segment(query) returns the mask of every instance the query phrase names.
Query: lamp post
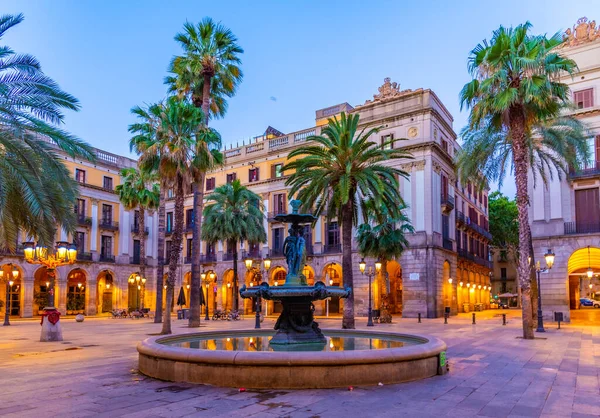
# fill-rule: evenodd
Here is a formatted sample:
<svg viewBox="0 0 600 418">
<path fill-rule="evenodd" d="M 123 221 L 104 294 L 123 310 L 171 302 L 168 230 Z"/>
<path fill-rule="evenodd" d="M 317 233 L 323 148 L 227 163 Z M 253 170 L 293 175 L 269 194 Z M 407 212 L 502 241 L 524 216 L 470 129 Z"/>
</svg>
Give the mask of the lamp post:
<svg viewBox="0 0 600 418">
<path fill-rule="evenodd" d="M 75 244 L 69 244 L 68 242 L 60 241 L 57 242 L 53 253 L 46 247 L 39 243 L 29 242 L 24 242 L 24 255 L 25 261 L 31 264 L 38 264 L 46 267 L 48 276 L 50 279 L 50 285 L 48 301 L 49 306 L 45 307 L 42 322 L 42 328 L 40 341 L 61 341 L 63 340 L 60 322 L 60 314 L 55 306 L 55 296 L 56 268 L 60 266 L 69 265 L 75 263 L 77 256 L 77 248 Z"/>
<path fill-rule="evenodd" d="M 375 267 L 373 270 L 373 266 L 369 266 L 366 270 L 366 263 L 363 258 L 359 263 L 360 272 L 368 276 L 369 282 L 369 298 L 368 315 L 368 319 L 367 326 L 374 326 L 372 318 L 372 296 L 371 281 L 375 274 L 378 274 L 381 269 L 381 263 L 378 259 L 375 263 Z"/>
<path fill-rule="evenodd" d="M 134 272 L 136 273 L 131 274 L 128 280 L 129 284 L 136 284 L 138 292 L 137 297 L 137 308 L 140 312 L 143 308 L 144 297 L 146 278 L 141 276 L 139 272 Z"/>
<path fill-rule="evenodd" d="M 244 259 L 244 262 L 248 272 L 254 271 L 254 278 L 263 277 L 263 271 L 260 267 L 264 267 L 265 275 L 267 275 L 271 265 L 271 261 L 268 255 L 263 259 L 258 259 L 258 267 L 254 267 L 254 260 L 249 256 Z M 261 329 L 260 323 L 261 299 L 260 295 L 256 297 L 255 306 L 255 329 Z"/>
<path fill-rule="evenodd" d="M 536 264 L 535 269 L 537 274 L 538 296 L 538 308 L 537 312 L 538 320 L 538 324 L 536 332 L 545 332 L 543 323 L 542 308 L 541 287 L 540 274 L 549 270 L 552 268 L 554 262 L 555 254 L 549 248 L 544 256 L 546 263 L 546 267 L 541 268 L 539 260 Z M 588 250 L 589 252 L 589 245 Z"/>
<path fill-rule="evenodd" d="M 14 265 L 11 272 L 12 276 L 12 279 L 10 277 L 6 277 L 6 284 L 5 307 L 5 316 L 3 326 L 10 326 L 11 295 L 11 289 L 14 283 L 13 279 L 15 279 L 18 277 L 19 273 L 18 269 Z M 0 279 L 4 278 L 4 272 L 0 266 Z"/>
</svg>

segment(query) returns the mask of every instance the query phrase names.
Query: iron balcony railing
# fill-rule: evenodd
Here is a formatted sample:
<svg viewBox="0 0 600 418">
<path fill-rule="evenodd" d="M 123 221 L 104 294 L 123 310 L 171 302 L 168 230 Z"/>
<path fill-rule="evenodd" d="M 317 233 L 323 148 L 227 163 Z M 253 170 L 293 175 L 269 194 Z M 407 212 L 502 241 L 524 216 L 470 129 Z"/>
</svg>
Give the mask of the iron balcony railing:
<svg viewBox="0 0 600 418">
<path fill-rule="evenodd" d="M 137 265 L 141 264 L 140 263 L 140 256 L 138 255 L 136 256 L 134 256 L 130 257 L 130 264 Z"/>
<path fill-rule="evenodd" d="M 341 244 L 328 244 L 323 247 L 323 253 L 329 254 L 334 253 L 341 253 Z"/>
<path fill-rule="evenodd" d="M 201 254 L 200 256 L 200 260 L 202 263 L 209 262 L 215 262 L 217 261 L 216 254 L 214 253 L 210 253 L 206 254 Z M 233 253 L 231 259 L 232 260 L 233 258 Z"/>
<path fill-rule="evenodd" d="M 185 257 L 184 258 L 184 264 L 191 264 L 192 262 L 192 258 L 191 256 L 187 256 Z"/>
<path fill-rule="evenodd" d="M 277 248 L 271 248 L 270 251 L 269 255 L 272 257 L 282 257 L 283 255 L 283 248 L 281 247 Z"/>
<path fill-rule="evenodd" d="M 443 248 L 449 250 L 453 250 L 453 241 L 448 238 L 443 238 Z"/>
<path fill-rule="evenodd" d="M 113 221 L 109 219 L 101 219 L 99 225 L 100 228 L 106 230 L 118 231 L 119 229 L 119 223 Z"/>
<path fill-rule="evenodd" d="M 223 261 L 232 261 L 234 256 L 234 254 L 233 253 L 225 252 L 223 255 Z M 238 260 L 240 259 L 238 253 Z"/>
<path fill-rule="evenodd" d="M 564 232 L 566 235 L 575 234 L 581 234 L 600 233 L 600 222 L 582 223 L 584 222 L 564 222 Z"/>
<path fill-rule="evenodd" d="M 76 259 L 79 261 L 92 261 L 92 254 L 87 252 L 82 252 L 78 250 Z"/>
<path fill-rule="evenodd" d="M 91 217 L 87 217 L 84 215 L 77 215 L 77 223 L 81 226 L 91 226 L 92 224 L 92 219 Z"/>
<path fill-rule="evenodd" d="M 131 232 L 136 234 L 140 233 L 140 226 L 135 224 L 131 226 Z M 149 234 L 149 227 L 145 227 L 144 230 L 144 234 L 147 235 Z"/>
<path fill-rule="evenodd" d="M 114 255 L 106 254 L 100 254 L 100 256 L 99 261 L 104 262 L 114 263 L 115 261 L 115 257 Z"/>
<path fill-rule="evenodd" d="M 466 218 L 463 212 L 459 211 L 457 211 L 456 215 L 456 219 L 458 223 L 466 224 Z"/>
<path fill-rule="evenodd" d="M 569 179 L 575 179 L 589 177 L 593 177 L 600 176 L 600 164 L 596 163 L 595 167 L 585 168 L 576 171 L 572 171 L 568 174 Z"/>
<path fill-rule="evenodd" d="M 455 200 L 453 196 L 441 194 L 441 205 L 447 206 L 450 210 L 454 208 L 455 206 Z"/>
</svg>

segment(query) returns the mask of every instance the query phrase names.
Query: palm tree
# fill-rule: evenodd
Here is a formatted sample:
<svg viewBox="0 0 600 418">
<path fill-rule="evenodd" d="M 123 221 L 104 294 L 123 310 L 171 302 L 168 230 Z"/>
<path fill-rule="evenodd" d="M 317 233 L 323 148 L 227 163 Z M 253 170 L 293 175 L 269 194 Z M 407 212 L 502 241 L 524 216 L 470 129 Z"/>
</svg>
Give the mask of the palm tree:
<svg viewBox="0 0 600 418">
<path fill-rule="evenodd" d="M 410 153 L 398 148 L 385 149 L 374 142 L 370 141 L 371 136 L 376 134 L 381 128 L 364 129 L 358 132 L 359 114 L 347 115 L 343 112 L 339 118 L 329 119 L 328 124 L 322 131 L 322 135 L 308 137 L 306 145 L 290 152 L 288 159 L 301 157 L 286 164 L 283 169 L 294 171 L 285 184 L 291 186 L 290 195 L 298 194 L 298 199 L 302 200 L 305 209 L 315 208 L 315 215 L 319 216 L 325 211 L 329 220 L 335 216 L 342 225 L 342 266 L 344 286 L 353 288 L 352 241 L 352 227 L 357 225 L 359 207 L 365 210 L 364 201 L 373 200 L 377 207 L 384 208 L 395 217 L 399 215 L 398 202 L 402 201 L 399 191 L 398 176 L 407 177 L 407 172 L 382 163 L 391 159 L 407 159 L 412 158 Z M 354 328 L 354 296 L 352 293 L 344 302 L 343 328 Z"/>
<path fill-rule="evenodd" d="M 62 228 L 69 232 L 75 231 L 76 221 L 73 206 L 78 193 L 76 183 L 56 153 L 56 147 L 71 156 L 77 156 L 94 162 L 95 154 L 88 145 L 60 128 L 64 120 L 63 109 L 79 111 L 79 103 L 76 98 L 61 90 L 57 83 L 43 73 L 40 64 L 33 56 L 26 54 L 16 54 L 9 46 L 1 46 L 0 51 L 0 137 L 0 246 L 14 252 L 19 231 L 25 231 L 28 235 L 36 237 L 42 244 L 51 245 L 57 228 Z M 0 39 L 13 27 L 22 22 L 24 18 L 22 14 L 0 16 Z"/>
<path fill-rule="evenodd" d="M 156 172 L 151 172 L 134 168 L 126 168 L 121 170 L 121 175 L 123 179 L 122 183 L 115 188 L 120 200 L 124 205 L 127 210 L 138 210 L 138 229 L 133 233 L 140 243 L 140 275 L 146 278 L 146 253 L 145 246 L 146 242 L 145 223 L 145 215 L 146 211 L 153 211 L 158 207 L 160 190 L 156 181 L 157 179 Z M 143 306 L 143 297 L 142 299 L 142 308 Z"/>
<path fill-rule="evenodd" d="M 378 277 L 378 284 L 381 294 L 386 295 L 389 291 L 389 281 L 387 275 L 387 262 L 395 258 L 399 258 L 409 245 L 406 235 L 410 233 L 414 233 L 414 229 L 404 211 L 407 207 L 403 201 L 399 203 L 400 212 L 396 218 L 391 218 L 388 213 L 382 211 L 374 205 L 372 201 L 365 204 L 370 209 L 363 214 L 364 222 L 358 228 L 356 237 L 358 246 L 359 253 L 364 257 L 371 257 L 379 260 L 382 264 L 381 273 Z"/>
<path fill-rule="evenodd" d="M 493 33 L 491 40 L 478 45 L 472 50 L 469 59 L 469 71 L 474 79 L 465 85 L 460 94 L 461 107 L 471 108 L 468 130 L 477 131 L 482 129 L 501 134 L 505 141 L 499 142 L 497 148 L 506 158 L 510 158 L 516 181 L 516 200 L 519 211 L 519 253 L 518 274 L 522 295 L 523 321 L 523 337 L 533 339 L 533 322 L 531 312 L 530 283 L 531 265 L 527 262 L 530 251 L 531 234 L 528 225 L 528 171 L 532 165 L 533 134 L 535 127 L 558 118 L 562 107 L 569 99 L 569 87 L 558 80 L 561 73 L 573 73 L 576 68 L 575 62 L 560 55 L 556 48 L 562 41 L 559 33 L 549 38 L 544 35 L 533 35 L 529 33 L 532 24 L 528 22 L 513 28 L 501 27 Z M 538 163 L 542 165 L 550 161 L 542 158 Z M 505 159 L 499 171 L 503 173 L 503 168 L 507 166 Z M 559 159 L 564 155 L 558 154 L 554 159 Z"/>
<path fill-rule="evenodd" d="M 184 32 L 176 35 L 175 39 L 182 47 L 184 55 L 174 57 L 169 68 L 173 75 L 166 78 L 165 83 L 169 85 L 169 90 L 181 97 L 188 97 L 196 107 L 201 107 L 204 113 L 205 139 L 206 146 L 199 150 L 199 158 L 198 173 L 193 185 L 194 202 L 193 207 L 194 219 L 192 253 L 192 260 L 189 327 L 196 327 L 200 326 L 200 307 L 199 302 L 201 297 L 200 262 L 200 238 L 202 231 L 202 218 L 204 199 L 205 173 L 223 162 L 221 154 L 217 150 L 221 144 L 220 137 L 207 128 L 210 116 L 223 117 L 227 109 L 226 97 L 232 97 L 243 77 L 239 66 L 241 62 L 239 56 L 244 50 L 237 45 L 237 39 L 229 29 L 207 17 L 196 26 L 188 22 L 184 26 Z"/>
<path fill-rule="evenodd" d="M 181 100 L 171 96 L 164 104 L 152 105 L 148 109 L 134 108 L 132 112 L 142 118 L 142 123 L 130 126 L 129 131 L 135 134 L 130 141 L 130 146 L 140 154 L 139 162 L 140 168 L 148 170 L 156 169 L 162 180 L 173 185 L 175 201 L 174 216 L 174 226 L 169 257 L 169 270 L 167 282 L 166 308 L 164 313 L 162 333 L 167 334 L 171 333 L 171 310 L 177 267 L 180 258 L 183 235 L 184 209 L 184 201 L 185 193 L 195 173 L 193 168 L 194 154 L 197 148 L 198 137 L 202 129 L 201 122 L 204 118 L 202 111 L 186 100 Z M 160 222 L 159 218 L 159 234 L 161 233 Z"/>
<path fill-rule="evenodd" d="M 266 234 L 263 222 L 264 218 L 263 207 L 260 196 L 240 184 L 240 180 L 236 180 L 231 183 L 217 187 L 214 192 L 207 196 L 207 205 L 204 210 L 204 227 L 202 231 L 202 238 L 208 242 L 213 244 L 219 241 L 229 242 L 233 247 L 233 277 L 234 310 L 238 310 L 238 261 L 237 244 L 244 241 L 256 243 L 262 243 L 266 241 Z"/>
</svg>

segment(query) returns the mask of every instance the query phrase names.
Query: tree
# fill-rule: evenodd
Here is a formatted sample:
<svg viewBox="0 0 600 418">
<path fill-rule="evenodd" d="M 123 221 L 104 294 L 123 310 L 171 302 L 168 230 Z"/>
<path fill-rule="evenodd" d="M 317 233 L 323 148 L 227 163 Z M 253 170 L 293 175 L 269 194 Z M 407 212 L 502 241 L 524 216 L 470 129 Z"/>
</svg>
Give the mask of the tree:
<svg viewBox="0 0 600 418">
<path fill-rule="evenodd" d="M 234 310 L 238 310 L 238 256 L 237 247 L 238 243 L 245 241 L 253 243 L 261 243 L 266 242 L 266 234 L 263 222 L 264 218 L 263 207 L 260 196 L 240 184 L 240 180 L 236 180 L 231 183 L 220 186 L 207 196 L 207 204 L 204 210 L 204 226 L 202 230 L 202 238 L 208 242 L 213 244 L 219 241 L 227 242 L 233 244 L 233 276 Z"/>
<path fill-rule="evenodd" d="M 389 291 L 389 282 L 387 270 L 387 262 L 395 258 L 399 258 L 409 245 L 406 235 L 410 233 L 414 233 L 414 229 L 408 218 L 403 212 L 407 207 L 402 200 L 399 204 L 400 214 L 395 218 L 391 218 L 388 213 L 378 208 L 371 202 L 365 203 L 369 210 L 363 213 L 364 223 L 359 226 L 356 237 L 358 245 L 358 251 L 364 257 L 371 257 L 379 260 L 382 264 L 381 273 L 378 277 L 378 284 L 381 294 L 386 295 Z"/>
<path fill-rule="evenodd" d="M 88 145 L 59 127 L 64 121 L 63 109 L 79 111 L 79 103 L 76 98 L 61 90 L 57 83 L 43 73 L 40 64 L 33 56 L 26 54 L 16 54 L 9 46 L 1 46 L 0 51 L 0 156 L 0 245 L 14 252 L 19 231 L 25 231 L 27 235 L 36 237 L 41 244 L 51 245 L 58 227 L 73 233 L 77 222 L 72 207 L 78 194 L 76 183 L 56 152 L 56 147 L 70 155 L 95 161 L 95 154 Z M 23 15 L 0 15 L 0 40 L 9 29 L 24 21 Z"/>
<path fill-rule="evenodd" d="M 194 201 L 193 205 L 194 221 L 192 251 L 192 262 L 190 304 L 191 308 L 189 326 L 196 327 L 200 325 L 200 309 L 199 302 L 202 294 L 200 275 L 200 238 L 202 231 L 202 218 L 204 198 L 205 173 L 221 163 L 223 159 L 218 150 L 221 144 L 220 137 L 207 128 L 210 116 L 223 117 L 227 109 L 226 97 L 232 97 L 243 76 L 239 66 L 241 62 L 239 56 L 244 50 L 237 45 L 237 39 L 229 29 L 207 17 L 196 26 L 188 22 L 184 26 L 184 31 L 176 35 L 175 40 L 183 47 L 184 54 L 173 59 L 169 68 L 173 76 L 169 76 L 164 80 L 169 86 L 170 91 L 175 92 L 181 97 L 189 97 L 196 107 L 201 107 L 205 118 L 203 122 L 205 129 L 204 143 L 208 146 L 199 148 L 198 160 L 201 164 L 196 166 L 198 171 L 193 184 Z"/>
<path fill-rule="evenodd" d="M 184 215 L 184 202 L 185 192 L 194 178 L 195 172 L 193 165 L 199 136 L 202 129 L 201 121 L 205 119 L 202 111 L 186 100 L 181 100 L 175 97 L 171 97 L 163 104 L 151 105 L 148 109 L 134 108 L 132 112 L 142 119 L 141 123 L 131 125 L 129 129 L 134 135 L 130 141 L 130 146 L 140 154 L 139 163 L 141 169 L 156 170 L 164 184 L 169 184 L 173 186 L 175 199 L 174 218 L 174 226 L 169 257 L 169 270 L 167 282 L 166 308 L 164 312 L 162 334 L 171 334 L 171 311 L 176 273 L 182 247 Z M 159 236 L 161 233 L 161 225 L 159 217 Z"/>
<path fill-rule="evenodd" d="M 491 40 L 478 45 L 471 51 L 469 58 L 469 71 L 473 79 L 462 88 L 460 95 L 461 107 L 470 108 L 469 125 L 466 129 L 465 144 L 469 141 L 469 133 L 487 132 L 489 139 L 481 138 L 481 144 L 473 141 L 470 154 L 466 149 L 463 159 L 488 157 L 471 163 L 483 163 L 489 171 L 503 176 L 507 167 L 513 167 L 516 182 L 519 234 L 519 255 L 518 274 L 522 295 L 523 323 L 523 336 L 527 339 L 533 339 L 533 321 L 531 311 L 530 284 L 531 266 L 528 261 L 531 245 L 531 235 L 528 225 L 528 170 L 532 167 L 562 166 L 559 162 L 561 158 L 573 155 L 573 150 L 559 148 L 557 154 L 547 153 L 542 145 L 533 140 L 535 127 L 544 125 L 549 121 L 558 119 L 562 107 L 569 101 L 569 87 L 559 81 L 559 75 L 563 72 L 572 74 L 576 68 L 575 62 L 560 55 L 555 48 L 562 42 L 560 34 L 549 37 L 529 34 L 532 25 L 528 22 L 513 28 L 501 27 L 493 33 Z"/>
<path fill-rule="evenodd" d="M 370 140 L 371 136 L 377 134 L 381 128 L 362 129 L 358 132 L 359 114 L 347 115 L 343 112 L 339 118 L 329 119 L 321 135 L 308 137 L 305 145 L 292 151 L 288 156 L 289 161 L 282 169 L 295 171 L 286 181 L 286 185 L 291 186 L 290 195 L 297 194 L 305 209 L 313 209 L 316 216 L 326 213 L 329 220 L 336 217 L 342 226 L 342 269 L 344 286 L 353 288 L 352 241 L 352 227 L 357 225 L 359 208 L 365 210 L 364 201 L 374 200 L 376 206 L 384 209 L 394 217 L 399 216 L 398 202 L 402 201 L 399 191 L 398 177 L 408 177 L 405 171 L 382 164 L 387 160 L 412 158 L 410 153 L 400 148 L 395 148 L 400 140 L 395 140 L 390 150 Z M 354 295 L 352 294 L 344 301 L 343 328 L 354 328 Z"/>
<path fill-rule="evenodd" d="M 492 236 L 492 240 L 491 245 L 499 250 L 504 251 L 509 255 L 515 259 L 519 242 L 518 224 L 517 220 L 518 216 L 518 209 L 515 200 L 511 200 L 500 192 L 496 191 L 489 195 L 488 202 L 489 218 L 490 232 Z"/>
<path fill-rule="evenodd" d="M 146 278 L 146 249 L 145 214 L 147 210 L 152 212 L 158 207 L 160 190 L 158 185 L 156 172 L 131 168 L 126 168 L 121 170 L 121 175 L 123 179 L 122 183 L 115 188 L 120 200 L 124 205 L 127 210 L 138 210 L 138 229 L 133 234 L 140 241 L 140 275 Z"/>
</svg>

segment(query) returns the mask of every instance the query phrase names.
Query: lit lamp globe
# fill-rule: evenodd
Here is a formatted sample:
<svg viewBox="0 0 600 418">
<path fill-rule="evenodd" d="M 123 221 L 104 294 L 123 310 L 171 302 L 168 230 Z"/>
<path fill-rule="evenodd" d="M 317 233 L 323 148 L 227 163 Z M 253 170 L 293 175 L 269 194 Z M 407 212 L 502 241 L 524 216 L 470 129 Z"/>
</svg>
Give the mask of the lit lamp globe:
<svg viewBox="0 0 600 418">
<path fill-rule="evenodd" d="M 211 271 L 209 274 L 209 278 L 212 282 L 214 280 L 216 276 L 215 272 Z"/>
<path fill-rule="evenodd" d="M 548 249 L 546 254 L 544 255 L 546 262 L 547 267 L 550 269 L 551 269 L 554 263 L 555 259 L 555 254 L 550 250 L 552 249 Z"/>
<path fill-rule="evenodd" d="M 363 272 L 364 274 L 366 267 L 366 263 L 363 257 L 359 263 L 359 268 L 362 274 Z"/>
<path fill-rule="evenodd" d="M 269 270 L 271 266 L 271 260 L 267 253 L 267 255 L 263 262 L 265 270 Z"/>
<path fill-rule="evenodd" d="M 244 260 L 245 265 L 248 271 L 249 270 L 252 268 L 253 263 L 253 259 L 250 257 L 246 257 Z"/>
</svg>

